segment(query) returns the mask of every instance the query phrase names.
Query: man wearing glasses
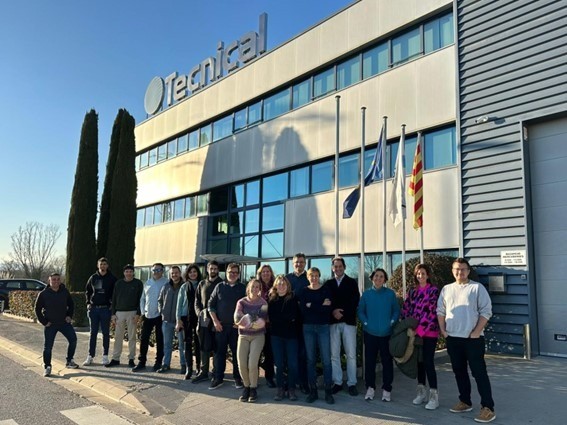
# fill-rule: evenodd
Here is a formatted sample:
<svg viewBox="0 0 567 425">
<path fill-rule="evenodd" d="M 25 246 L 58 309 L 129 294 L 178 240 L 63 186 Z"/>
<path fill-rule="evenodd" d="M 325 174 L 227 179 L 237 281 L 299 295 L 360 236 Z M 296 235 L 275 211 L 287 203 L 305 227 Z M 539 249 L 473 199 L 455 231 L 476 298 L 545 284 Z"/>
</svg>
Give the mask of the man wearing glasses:
<svg viewBox="0 0 567 425">
<path fill-rule="evenodd" d="M 238 390 L 243 388 L 243 383 L 238 369 L 237 352 L 238 331 L 234 324 L 234 314 L 237 302 L 246 296 L 246 286 L 239 281 L 240 273 L 240 266 L 234 263 L 230 263 L 227 268 L 225 281 L 217 285 L 214 290 L 209 301 L 208 309 L 213 322 L 215 334 L 216 350 L 214 354 L 214 361 L 215 375 L 209 387 L 210 391 L 216 389 L 224 383 L 224 377 L 226 366 L 226 358 L 228 346 L 230 347 L 233 361 L 233 377 L 235 382 L 235 386 Z"/>
<path fill-rule="evenodd" d="M 468 372 L 469 366 L 476 383 L 481 399 L 481 410 L 475 421 L 482 423 L 487 423 L 492 421 L 496 418 L 492 396 L 491 386 L 484 359 L 485 345 L 483 330 L 492 315 L 492 309 L 490 297 L 484 286 L 475 281 L 469 280 L 470 266 L 467 260 L 462 258 L 457 258 L 451 267 L 456 282 L 445 286 L 441 291 L 438 301 L 437 312 L 440 330 L 441 334 L 446 338 L 447 351 L 449 355 L 459 391 L 459 402 L 450 411 L 454 413 L 468 412 L 472 410 L 471 392 L 471 384 Z"/>
<path fill-rule="evenodd" d="M 162 319 L 158 307 L 158 301 L 161 290 L 169 280 L 164 275 L 164 265 L 160 263 L 155 263 L 152 267 L 152 277 L 144 284 L 143 291 L 140 301 L 140 309 L 142 316 L 142 329 L 140 339 L 140 350 L 139 363 L 131 370 L 134 372 L 145 371 L 150 337 L 153 328 L 155 328 L 156 342 L 157 350 L 155 362 L 153 368 L 154 371 L 161 369 L 164 355 L 164 345 L 162 329 Z"/>
</svg>

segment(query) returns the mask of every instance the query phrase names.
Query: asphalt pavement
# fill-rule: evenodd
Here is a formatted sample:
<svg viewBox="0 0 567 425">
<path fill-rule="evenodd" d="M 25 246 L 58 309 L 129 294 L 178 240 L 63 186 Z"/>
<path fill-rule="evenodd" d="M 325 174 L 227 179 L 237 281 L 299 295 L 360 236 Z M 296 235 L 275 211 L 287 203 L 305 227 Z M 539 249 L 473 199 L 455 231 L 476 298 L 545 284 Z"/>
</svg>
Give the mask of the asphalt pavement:
<svg viewBox="0 0 567 425">
<path fill-rule="evenodd" d="M 63 336 L 58 334 L 54 348 L 54 373 L 124 405 L 134 413 L 128 418 L 135 423 L 166 424 L 336 424 L 401 424 L 438 425 L 471 424 L 479 409 L 479 397 L 473 380 L 473 412 L 458 414 L 448 411 L 458 400 L 456 386 L 447 355 L 437 355 L 440 407 L 434 411 L 425 410 L 424 405 L 414 406 L 411 402 L 415 395 L 415 383 L 396 369 L 391 403 L 381 402 L 378 397 L 370 402 L 364 401 L 364 383 L 359 379 L 359 397 L 353 397 L 344 392 L 337 394 L 335 405 L 327 405 L 322 399 L 310 405 L 301 400 L 292 403 L 287 399 L 281 402 L 272 401 L 276 390 L 268 388 L 261 377 L 257 403 L 238 402 L 239 390 L 235 389 L 229 373 L 223 386 L 215 390 L 208 390 L 208 382 L 192 384 L 179 375 L 179 357 L 173 356 L 171 373 L 159 374 L 153 372 L 133 373 L 124 365 L 106 369 L 100 363 L 100 350 L 95 365 L 67 371 L 64 366 L 67 343 Z M 537 357 L 531 360 L 501 355 L 487 355 L 487 361 L 495 402 L 496 418 L 494 424 L 526 424 L 567 425 L 567 359 L 548 357 Z M 43 341 L 43 327 L 38 324 L 25 322 L 0 315 L 0 351 L 40 366 Z M 80 365 L 87 355 L 88 343 L 88 332 L 80 331 L 75 359 Z M 126 362 L 127 347 L 124 347 L 122 362 Z M 44 378 L 37 373 L 37 380 L 54 379 Z M 154 355 L 150 352 L 148 364 Z M 103 347 L 100 339 L 97 347 Z"/>
</svg>

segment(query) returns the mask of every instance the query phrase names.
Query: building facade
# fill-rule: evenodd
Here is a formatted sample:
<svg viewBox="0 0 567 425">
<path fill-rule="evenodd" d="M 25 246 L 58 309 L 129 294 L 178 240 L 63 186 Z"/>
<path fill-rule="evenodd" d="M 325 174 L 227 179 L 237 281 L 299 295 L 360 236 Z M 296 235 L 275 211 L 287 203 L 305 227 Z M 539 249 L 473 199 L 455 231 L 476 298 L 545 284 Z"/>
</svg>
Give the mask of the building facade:
<svg viewBox="0 0 567 425">
<path fill-rule="evenodd" d="M 548 182 L 541 174 L 548 170 L 545 157 L 567 151 L 563 146 L 567 105 L 565 77 L 565 9 L 560 2 L 543 1 L 545 8 L 536 7 L 528 0 L 506 5 L 500 2 L 429 0 L 399 0 L 393 8 L 390 0 L 359 0 L 275 49 L 261 51 L 266 18 L 261 16 L 258 34 L 248 32 L 241 38 L 239 55 L 233 42 L 186 77 L 172 76 L 161 85 L 166 100 L 160 109 L 136 127 L 138 194 L 136 264 L 142 277 L 156 260 L 167 264 L 202 263 L 201 255 L 218 253 L 257 257 L 280 273 L 290 270 L 290 260 L 296 252 L 305 252 L 311 264 L 329 273 L 330 258 L 335 254 L 335 139 L 339 139 L 338 188 L 340 205 L 358 183 L 361 165 L 367 170 L 377 146 L 383 116 L 388 116 L 385 179 L 393 176 L 402 123 L 406 125 L 406 171 L 410 172 L 418 131 L 423 134 L 424 251 L 467 256 L 478 268 L 482 279 L 491 289 L 496 312 L 490 328 L 491 350 L 522 354 L 524 324 L 530 324 L 534 352 L 567 356 L 567 342 L 561 344 L 565 321 L 557 320 L 567 300 L 557 298 L 558 282 L 536 264 L 550 261 L 537 246 L 554 242 L 555 234 L 549 235 L 550 218 L 537 211 L 550 199 L 532 185 Z M 391 183 L 378 181 L 365 188 L 365 209 L 358 207 L 351 219 L 339 219 L 339 251 L 347 261 L 348 273 L 357 276 L 361 253 L 360 220 L 365 217 L 365 265 L 395 267 L 401 263 L 402 235 L 387 219 L 387 257 L 383 259 L 383 199 L 389 197 Z M 419 254 L 419 239 L 408 207 L 406 250 L 410 256 Z M 241 65 L 219 79 L 215 73 L 220 62 L 228 66 L 239 58 Z M 365 152 L 361 159 L 361 108 L 366 107 Z M 536 140 L 557 140 L 541 150 Z M 251 264 L 244 273 L 251 275 L 258 264 Z M 193 87 L 190 97 L 183 94 L 186 87 Z M 505 257 L 516 264 L 502 266 Z"/>
</svg>

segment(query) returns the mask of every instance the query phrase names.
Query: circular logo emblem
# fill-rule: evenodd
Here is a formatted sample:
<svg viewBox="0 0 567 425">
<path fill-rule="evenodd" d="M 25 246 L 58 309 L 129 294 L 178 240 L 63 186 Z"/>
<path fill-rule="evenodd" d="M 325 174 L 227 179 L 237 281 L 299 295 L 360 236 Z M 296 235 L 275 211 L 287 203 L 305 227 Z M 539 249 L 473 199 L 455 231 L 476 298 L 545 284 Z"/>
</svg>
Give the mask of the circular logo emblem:
<svg viewBox="0 0 567 425">
<path fill-rule="evenodd" d="M 145 96 L 144 103 L 145 109 L 147 114 L 152 115 L 159 111 L 161 109 L 164 97 L 165 86 L 164 81 L 161 77 L 154 77 L 148 86 Z"/>
</svg>

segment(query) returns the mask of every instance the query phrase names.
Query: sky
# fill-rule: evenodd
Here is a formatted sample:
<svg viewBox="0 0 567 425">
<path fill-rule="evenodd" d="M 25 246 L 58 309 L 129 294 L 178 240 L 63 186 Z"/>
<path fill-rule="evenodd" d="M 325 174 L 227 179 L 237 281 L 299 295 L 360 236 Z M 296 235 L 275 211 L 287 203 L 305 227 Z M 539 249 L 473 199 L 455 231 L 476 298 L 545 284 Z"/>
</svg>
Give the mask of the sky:
<svg viewBox="0 0 567 425">
<path fill-rule="evenodd" d="M 268 51 L 299 34 L 352 3 L 352 0 L 218 0 L 205 2 L 193 0 L 172 0 L 165 2 L 145 0 L 98 0 L 89 2 L 74 0 L 23 0 L 0 2 L 0 260 L 7 259 L 11 248 L 11 235 L 30 221 L 59 225 L 62 235 L 56 246 L 56 255 L 64 255 L 71 194 L 74 180 L 81 128 L 85 114 L 91 109 L 97 110 L 99 122 L 99 200 L 101 195 L 112 125 L 119 108 L 126 108 L 139 124 L 146 116 L 143 105 L 146 88 L 154 76 L 165 77 L 174 71 L 187 74 L 192 67 L 215 53 L 218 41 L 224 41 L 225 45 L 251 30 L 258 32 L 258 17 L 263 11 L 268 14 Z"/>
</svg>

